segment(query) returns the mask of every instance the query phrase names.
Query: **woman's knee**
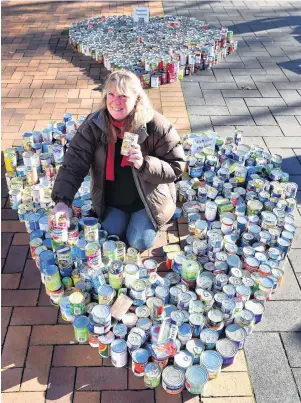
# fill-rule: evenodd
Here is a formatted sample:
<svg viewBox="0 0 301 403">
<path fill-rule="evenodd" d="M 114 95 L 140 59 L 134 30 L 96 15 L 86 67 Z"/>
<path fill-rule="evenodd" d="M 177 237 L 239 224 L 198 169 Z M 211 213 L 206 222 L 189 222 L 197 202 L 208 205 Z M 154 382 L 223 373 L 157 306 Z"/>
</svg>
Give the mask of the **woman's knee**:
<svg viewBox="0 0 301 403">
<path fill-rule="evenodd" d="M 127 241 L 130 247 L 133 247 L 137 249 L 141 252 L 142 252 L 148 249 L 152 248 L 155 242 L 157 234 L 155 230 L 151 229 L 146 229 L 146 230 L 139 232 L 135 233 L 131 231 L 127 231 Z"/>
</svg>

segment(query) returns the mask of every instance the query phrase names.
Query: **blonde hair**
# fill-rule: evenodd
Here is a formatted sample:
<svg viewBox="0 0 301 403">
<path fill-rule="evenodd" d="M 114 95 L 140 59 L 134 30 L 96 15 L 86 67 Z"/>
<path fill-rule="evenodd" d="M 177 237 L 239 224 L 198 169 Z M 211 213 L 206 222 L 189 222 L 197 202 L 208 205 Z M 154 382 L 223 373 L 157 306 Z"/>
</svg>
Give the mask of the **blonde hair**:
<svg viewBox="0 0 301 403">
<path fill-rule="evenodd" d="M 139 78 L 134 73 L 124 70 L 119 70 L 111 73 L 106 79 L 103 90 L 102 97 L 100 101 L 100 111 L 102 112 L 106 125 L 108 138 L 107 139 L 109 143 L 115 143 L 117 139 L 115 129 L 109 119 L 109 113 L 107 109 L 107 95 L 114 86 L 119 94 L 127 95 L 130 91 L 137 96 L 137 100 L 133 110 L 127 117 L 127 122 L 125 127 L 125 131 L 134 132 L 141 126 L 144 125 L 153 119 L 154 111 L 150 101 L 146 93 L 142 87 Z"/>
</svg>

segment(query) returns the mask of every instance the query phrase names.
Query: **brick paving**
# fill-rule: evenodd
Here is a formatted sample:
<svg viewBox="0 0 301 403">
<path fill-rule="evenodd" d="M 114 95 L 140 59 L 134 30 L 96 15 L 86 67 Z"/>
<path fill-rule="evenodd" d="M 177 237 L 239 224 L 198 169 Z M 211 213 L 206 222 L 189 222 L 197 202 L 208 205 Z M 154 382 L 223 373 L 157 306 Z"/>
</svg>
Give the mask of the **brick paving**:
<svg viewBox="0 0 301 403">
<path fill-rule="evenodd" d="M 301 31 L 300 2 L 283 0 L 174 1 L 65 2 L 19 0 L 2 3 L 2 148 L 19 144 L 24 131 L 44 128 L 49 119 L 61 119 L 66 111 L 72 112 L 75 116 L 97 110 L 100 86 L 106 73 L 99 65 L 87 57 L 74 53 L 68 45 L 68 28 L 72 22 L 97 15 L 130 14 L 137 5 L 149 6 L 151 15 L 173 14 L 192 16 L 216 25 L 224 25 L 233 30 L 239 42 L 238 51 L 212 70 L 186 78 L 180 83 L 148 91 L 155 108 L 168 117 L 182 135 L 194 130 L 213 128 L 222 136 L 230 135 L 236 127 L 242 129 L 247 143 L 257 143 L 270 151 L 283 155 L 286 169 L 301 186 L 301 81 L 299 65 L 301 60 Z M 183 402 L 196 403 L 200 400 L 186 391 L 178 396 L 167 395 L 160 387 L 154 391 L 145 389 L 143 381 L 133 375 L 129 369 L 116 369 L 106 360 L 102 360 L 93 347 L 74 345 L 72 325 L 63 322 L 56 308 L 51 306 L 29 253 L 28 238 L 24 225 L 18 222 L 16 213 L 10 210 L 2 165 L 2 251 L 2 401 L 6 403 L 58 401 L 79 403 L 84 402 Z M 253 403 L 255 398 L 258 403 L 300 403 L 301 383 L 300 331 L 301 271 L 298 259 L 301 255 L 300 236 L 301 212 L 299 203 L 295 218 L 298 225 L 298 236 L 289 255 L 283 287 L 269 303 L 265 317 L 247 343 L 246 354 L 241 351 L 235 364 L 210 383 L 205 396 L 200 399 L 204 403 Z M 144 257 L 153 256 L 160 264 L 160 271 L 164 276 L 165 270 L 162 248 L 166 243 L 182 243 L 188 233 L 185 218 L 169 225 L 160 232 L 153 250 L 144 253 Z"/>
</svg>

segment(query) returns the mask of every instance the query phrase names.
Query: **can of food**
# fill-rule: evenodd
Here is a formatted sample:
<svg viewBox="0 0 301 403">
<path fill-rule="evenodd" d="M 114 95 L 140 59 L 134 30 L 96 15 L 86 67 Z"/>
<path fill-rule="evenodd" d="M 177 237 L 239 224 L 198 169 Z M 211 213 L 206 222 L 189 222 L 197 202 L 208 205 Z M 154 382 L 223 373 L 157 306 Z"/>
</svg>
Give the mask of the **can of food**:
<svg viewBox="0 0 301 403">
<path fill-rule="evenodd" d="M 135 311 L 136 316 L 139 318 L 148 318 L 150 315 L 150 311 L 149 307 L 145 306 L 147 305 L 141 305 L 143 306 L 138 306 Z"/>
<path fill-rule="evenodd" d="M 193 337 L 199 337 L 201 331 L 205 325 L 205 317 L 200 313 L 191 313 L 189 317 L 189 323 L 192 329 L 193 334 Z"/>
<path fill-rule="evenodd" d="M 101 286 L 100 286 L 97 291 L 98 293 L 98 303 L 102 305 L 111 305 L 112 302 L 116 294 L 116 291 L 109 285 L 105 284 Z"/>
<path fill-rule="evenodd" d="M 147 364 L 149 357 L 148 351 L 142 348 L 138 348 L 132 352 L 132 371 L 134 375 L 140 377 L 144 376 L 145 367 Z"/>
<path fill-rule="evenodd" d="M 59 289 L 54 291 L 50 291 L 49 295 L 50 297 L 51 302 L 56 306 L 58 306 L 61 299 L 63 298 L 64 294 L 64 286 L 62 285 Z"/>
<path fill-rule="evenodd" d="M 117 259 L 123 262 L 125 261 L 126 251 L 126 245 L 125 243 L 121 241 L 117 241 L 116 243 L 117 247 Z"/>
<path fill-rule="evenodd" d="M 200 357 L 200 364 L 205 367 L 208 372 L 209 375 L 209 379 L 213 379 L 217 377 L 217 375 L 221 372 L 221 368 L 223 363 L 223 359 L 220 353 L 216 351 L 208 350 L 204 351 L 203 351 Z"/>
<path fill-rule="evenodd" d="M 130 332 L 127 339 L 127 346 L 130 351 L 131 352 L 140 348 L 143 342 L 142 337 L 141 335 L 135 332 Z"/>
<path fill-rule="evenodd" d="M 177 336 L 181 343 L 181 346 L 185 346 L 188 341 L 192 338 L 192 328 L 189 324 L 185 323 L 184 323 L 180 325 L 178 331 L 178 336 Z"/>
<path fill-rule="evenodd" d="M 105 241 L 102 246 L 103 248 L 103 255 L 108 257 L 111 260 L 109 261 L 117 260 L 117 245 L 115 241 L 112 241 L 108 240 L 110 241 Z"/>
<path fill-rule="evenodd" d="M 152 389 L 153 389 L 160 385 L 161 373 L 161 369 L 159 365 L 159 364 L 152 362 L 145 364 L 144 373 L 144 382 L 146 386 Z"/>
<path fill-rule="evenodd" d="M 43 245 L 43 240 L 40 238 L 35 238 L 30 241 L 30 248 L 32 259 L 34 259 L 36 258 L 35 251 L 37 248 Z M 54 260 L 53 263 L 54 265 Z"/>
<path fill-rule="evenodd" d="M 131 247 L 129 247 L 126 254 L 126 262 L 128 263 L 132 262 L 133 263 L 139 263 L 140 257 L 139 250 L 135 248 Z"/>
<path fill-rule="evenodd" d="M 175 366 L 169 366 L 165 368 L 164 369 L 162 373 L 162 386 L 167 393 L 172 394 L 177 394 L 181 393 L 184 387 L 185 377 L 183 371 Z"/>
<path fill-rule="evenodd" d="M 100 356 L 104 358 L 108 358 L 110 354 L 110 345 L 113 341 L 115 337 L 112 331 L 110 331 L 105 334 L 98 337 L 98 351 Z"/>
<path fill-rule="evenodd" d="M 84 297 L 82 293 L 78 292 L 74 292 L 69 296 L 69 300 L 71 312 L 73 316 L 81 315 L 85 313 Z"/>
<path fill-rule="evenodd" d="M 98 222 L 96 218 L 92 217 L 85 217 L 84 220 L 84 230 L 85 240 L 88 242 L 98 242 L 98 234 L 99 236 L 98 229 Z"/>
<path fill-rule="evenodd" d="M 125 339 L 125 337 L 127 334 L 127 326 L 122 323 L 116 323 L 113 328 L 112 330 L 114 334 L 116 339 Z"/>
<path fill-rule="evenodd" d="M 127 329 L 131 329 L 131 328 L 135 327 L 138 320 L 138 317 L 133 313 L 127 313 L 122 316 L 122 321 L 125 326 L 126 324 Z"/>
<path fill-rule="evenodd" d="M 116 367 L 125 367 L 127 364 L 128 358 L 127 349 L 127 345 L 124 339 L 118 338 L 120 339 L 113 340 L 111 343 L 111 360 L 112 364 Z"/>
<path fill-rule="evenodd" d="M 126 264 L 124 268 L 124 281 L 125 285 L 127 288 L 131 288 L 134 282 L 139 279 L 139 267 L 138 265 L 133 263 L 128 263 L 130 264 Z"/>
<path fill-rule="evenodd" d="M 56 265 L 50 265 L 43 270 L 44 279 L 46 288 L 50 291 L 56 291 L 61 288 L 62 285 L 58 268 Z"/>
<path fill-rule="evenodd" d="M 204 366 L 198 365 L 194 365 L 187 369 L 187 370 L 185 374 L 186 381 L 185 382 L 185 386 L 188 391 L 192 394 L 199 395 L 205 392 L 204 391 L 205 386 L 209 379 L 209 374 L 207 370 Z"/>
<path fill-rule="evenodd" d="M 146 299 L 146 284 L 144 280 L 142 280 L 138 279 L 133 282 L 132 287 L 130 291 L 130 296 L 135 300 L 140 300 L 145 301 Z"/>
<path fill-rule="evenodd" d="M 235 323 L 227 326 L 225 332 L 226 338 L 234 342 L 235 342 L 238 347 L 238 349 L 242 349 L 244 345 L 247 335 L 246 330 L 242 326 Z"/>
<path fill-rule="evenodd" d="M 89 340 L 89 334 L 88 329 L 89 321 L 88 317 L 81 315 L 75 317 L 73 324 L 74 332 L 75 336 L 75 340 L 79 343 L 83 344 L 88 342 Z"/>
</svg>

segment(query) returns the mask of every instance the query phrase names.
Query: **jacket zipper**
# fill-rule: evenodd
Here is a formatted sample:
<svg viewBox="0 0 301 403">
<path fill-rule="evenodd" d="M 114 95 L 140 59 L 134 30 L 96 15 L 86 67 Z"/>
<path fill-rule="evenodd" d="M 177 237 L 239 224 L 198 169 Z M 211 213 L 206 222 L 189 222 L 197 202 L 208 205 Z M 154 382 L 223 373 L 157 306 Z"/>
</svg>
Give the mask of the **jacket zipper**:
<svg viewBox="0 0 301 403">
<path fill-rule="evenodd" d="M 154 226 L 154 227 L 157 231 L 158 227 L 158 226 L 156 222 L 144 196 L 143 191 L 140 185 L 139 180 L 135 171 L 135 169 L 133 165 L 132 166 L 132 170 L 135 183 L 137 189 L 140 197 L 144 205 L 149 218 Z"/>
</svg>

